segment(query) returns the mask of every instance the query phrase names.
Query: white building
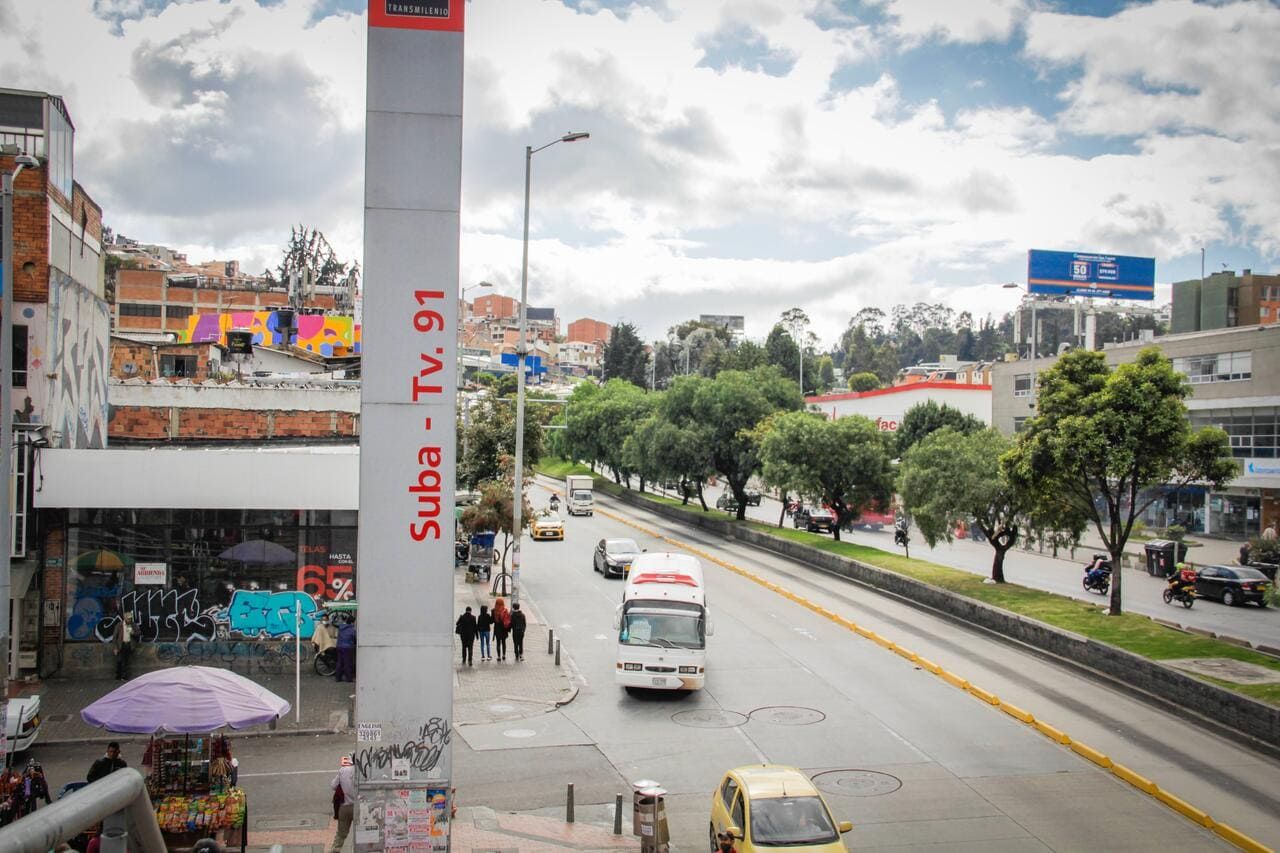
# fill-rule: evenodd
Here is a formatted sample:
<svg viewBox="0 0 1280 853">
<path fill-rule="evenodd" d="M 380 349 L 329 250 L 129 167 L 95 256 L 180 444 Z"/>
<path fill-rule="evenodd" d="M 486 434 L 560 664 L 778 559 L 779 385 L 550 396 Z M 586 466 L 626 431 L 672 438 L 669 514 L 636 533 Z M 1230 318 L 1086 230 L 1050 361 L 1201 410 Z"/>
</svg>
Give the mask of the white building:
<svg viewBox="0 0 1280 853">
<path fill-rule="evenodd" d="M 860 414 L 874 421 L 881 431 L 896 432 L 906 412 L 914 406 L 931 400 L 941 405 L 946 405 L 977 418 L 985 424 L 991 424 L 991 385 L 944 381 L 924 381 L 869 391 L 832 394 L 806 398 L 806 405 L 811 409 L 820 411 L 831 419 Z"/>
</svg>

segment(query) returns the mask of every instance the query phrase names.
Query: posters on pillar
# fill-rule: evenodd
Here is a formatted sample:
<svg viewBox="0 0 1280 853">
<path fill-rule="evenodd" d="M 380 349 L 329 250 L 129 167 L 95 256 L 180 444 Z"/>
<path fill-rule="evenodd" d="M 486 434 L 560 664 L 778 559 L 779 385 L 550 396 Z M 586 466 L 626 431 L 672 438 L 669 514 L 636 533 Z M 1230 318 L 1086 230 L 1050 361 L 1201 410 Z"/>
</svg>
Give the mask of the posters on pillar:
<svg viewBox="0 0 1280 853">
<path fill-rule="evenodd" d="M 437 785 L 424 788 L 401 788 L 360 792 L 354 839 L 356 853 L 373 853 L 377 851 L 400 851 L 404 853 L 431 853 L 448 850 L 450 820 L 452 809 L 447 786 Z"/>
</svg>

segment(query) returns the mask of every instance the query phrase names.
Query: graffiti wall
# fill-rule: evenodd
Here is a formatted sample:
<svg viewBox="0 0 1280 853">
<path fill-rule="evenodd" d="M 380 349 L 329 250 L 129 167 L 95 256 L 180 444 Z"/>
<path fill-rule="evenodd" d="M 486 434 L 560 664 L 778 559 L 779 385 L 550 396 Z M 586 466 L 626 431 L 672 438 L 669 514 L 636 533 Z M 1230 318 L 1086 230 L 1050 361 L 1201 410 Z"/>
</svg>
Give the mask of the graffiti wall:
<svg viewBox="0 0 1280 853">
<path fill-rule="evenodd" d="M 132 612 L 137 641 L 143 642 L 241 639 L 276 639 L 298 635 L 303 639 L 311 639 L 318 618 L 322 615 L 317 601 L 309 594 L 295 590 L 272 591 L 253 589 L 233 589 L 229 605 L 204 606 L 198 590 L 139 587 L 120 593 L 119 588 L 105 585 L 80 587 L 67 622 L 68 639 L 110 641 L 122 612 Z"/>
<path fill-rule="evenodd" d="M 285 343 L 284 336 L 278 325 L 278 311 L 246 311 L 234 312 L 192 314 L 188 319 L 187 329 L 182 335 L 182 342 L 194 343 L 223 342 L 226 332 L 232 329 L 243 329 L 253 332 L 253 344 L 283 347 Z M 343 347 L 348 354 L 360 353 L 362 349 L 361 326 L 350 316 L 313 315 L 294 315 L 294 344 L 302 349 L 327 357 L 339 354 L 336 350 Z"/>
<path fill-rule="evenodd" d="M 42 354 L 45 365 L 37 375 L 43 380 L 51 376 L 44 418 L 58 437 L 57 446 L 72 448 L 100 448 L 106 446 L 108 416 L 107 383 L 108 376 L 110 319 L 107 303 L 55 268 L 51 268 L 48 310 L 48 342 Z"/>
</svg>

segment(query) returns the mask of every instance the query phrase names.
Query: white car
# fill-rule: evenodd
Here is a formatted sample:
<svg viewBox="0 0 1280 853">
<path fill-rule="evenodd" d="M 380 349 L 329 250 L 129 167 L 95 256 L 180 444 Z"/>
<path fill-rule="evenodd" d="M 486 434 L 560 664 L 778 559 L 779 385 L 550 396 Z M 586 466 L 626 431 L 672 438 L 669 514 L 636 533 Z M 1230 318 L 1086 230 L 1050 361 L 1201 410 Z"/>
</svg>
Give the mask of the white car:
<svg viewBox="0 0 1280 853">
<path fill-rule="evenodd" d="M 22 698 L 11 698 L 8 703 L 6 721 L 6 730 L 9 750 L 13 753 L 23 752 L 33 745 L 38 735 L 40 727 L 40 697 L 36 695 Z"/>
</svg>

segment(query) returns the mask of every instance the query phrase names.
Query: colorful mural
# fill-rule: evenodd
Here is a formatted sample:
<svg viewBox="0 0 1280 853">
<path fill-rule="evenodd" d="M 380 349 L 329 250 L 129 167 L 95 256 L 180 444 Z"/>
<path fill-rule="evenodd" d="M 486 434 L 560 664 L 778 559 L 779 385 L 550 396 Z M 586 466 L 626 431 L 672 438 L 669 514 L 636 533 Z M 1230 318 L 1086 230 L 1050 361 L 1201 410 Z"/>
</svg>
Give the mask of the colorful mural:
<svg viewBox="0 0 1280 853">
<path fill-rule="evenodd" d="M 183 343 L 223 343 L 227 330 L 242 329 L 252 332 L 254 345 L 284 346 L 284 337 L 278 326 L 278 311 L 245 311 L 234 312 L 194 314 L 189 317 L 187 329 L 181 335 Z M 362 348 L 361 327 L 351 316 L 295 314 L 293 343 L 304 350 L 326 357 L 337 355 L 335 349 L 345 347 L 348 354 L 359 354 Z"/>
<path fill-rule="evenodd" d="M 60 447 L 77 448 L 103 448 L 107 444 L 109 352 L 110 317 L 107 303 L 57 269 L 51 268 L 48 310 L 48 340 L 46 367 L 41 373 L 53 377 L 45 414 L 45 422 L 51 425 Z"/>
</svg>

